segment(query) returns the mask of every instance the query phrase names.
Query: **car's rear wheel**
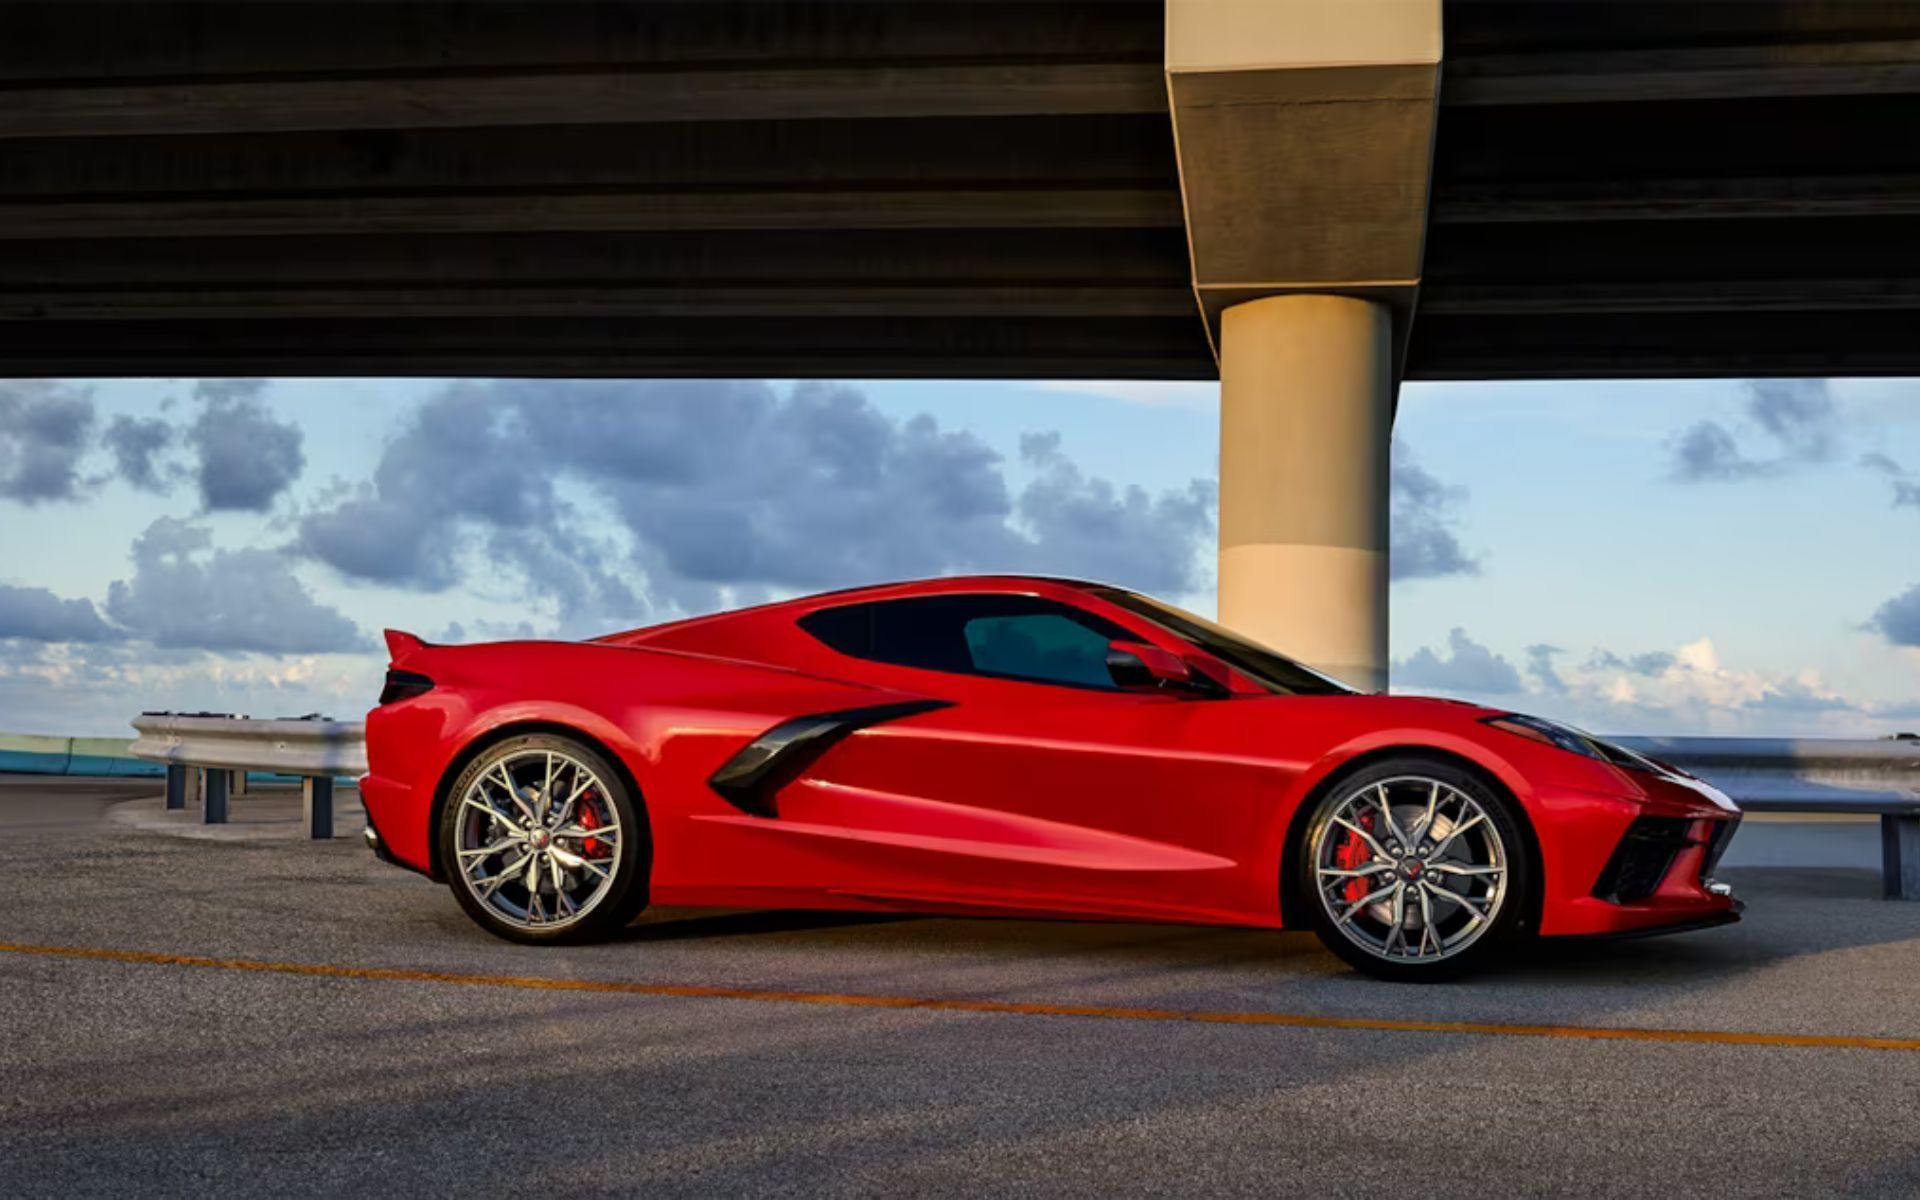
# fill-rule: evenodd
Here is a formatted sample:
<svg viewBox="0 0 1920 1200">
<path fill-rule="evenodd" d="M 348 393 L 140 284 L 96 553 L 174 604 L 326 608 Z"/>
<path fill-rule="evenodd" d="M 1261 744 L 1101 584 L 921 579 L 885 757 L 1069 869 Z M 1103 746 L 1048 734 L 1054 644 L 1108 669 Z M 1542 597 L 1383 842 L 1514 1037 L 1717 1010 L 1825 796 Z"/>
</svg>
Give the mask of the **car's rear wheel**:
<svg viewBox="0 0 1920 1200">
<path fill-rule="evenodd" d="M 1295 877 L 1315 930 L 1330 950 L 1361 971 L 1388 979 L 1418 982 L 1451 978 L 1485 965 L 1508 949 L 1528 924 L 1537 871 L 1511 800 L 1473 774 L 1443 760 L 1409 756 L 1374 763 L 1328 787 L 1317 804 L 1302 842 Z"/>
<path fill-rule="evenodd" d="M 648 830 L 638 799 L 606 758 L 574 739 L 544 733 L 508 738 L 480 753 L 458 776 L 449 791 L 439 827 L 441 861 L 456 899 L 476 922 L 499 937 L 526 943 L 580 942 L 604 938 L 626 926 L 647 903 Z"/>
</svg>

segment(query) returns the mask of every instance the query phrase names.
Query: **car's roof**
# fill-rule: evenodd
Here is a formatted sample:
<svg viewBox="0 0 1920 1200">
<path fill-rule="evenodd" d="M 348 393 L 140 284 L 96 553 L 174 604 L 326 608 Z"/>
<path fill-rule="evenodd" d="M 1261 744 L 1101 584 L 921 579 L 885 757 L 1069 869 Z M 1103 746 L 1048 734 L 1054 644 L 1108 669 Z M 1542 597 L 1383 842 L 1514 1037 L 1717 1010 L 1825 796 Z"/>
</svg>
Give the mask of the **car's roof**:
<svg viewBox="0 0 1920 1200">
<path fill-rule="evenodd" d="M 866 593 L 893 594 L 920 592 L 936 593 L 1015 590 L 1037 584 L 1057 586 L 1082 590 L 1107 586 L 1100 583 L 1066 577 L 1035 574 L 979 574 L 942 576 L 858 585 L 794 598 L 782 603 L 800 603 L 829 598 L 842 599 Z"/>
</svg>

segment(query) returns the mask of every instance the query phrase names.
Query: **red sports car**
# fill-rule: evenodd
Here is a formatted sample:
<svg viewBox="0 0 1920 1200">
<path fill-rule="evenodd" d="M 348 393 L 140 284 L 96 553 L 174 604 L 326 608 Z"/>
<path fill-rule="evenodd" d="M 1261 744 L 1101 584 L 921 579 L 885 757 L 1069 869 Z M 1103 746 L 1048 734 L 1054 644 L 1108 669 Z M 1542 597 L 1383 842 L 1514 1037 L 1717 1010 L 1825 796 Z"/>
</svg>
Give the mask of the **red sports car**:
<svg viewBox="0 0 1920 1200">
<path fill-rule="evenodd" d="M 390 631 L 391 671 L 367 726 L 370 773 L 361 781 L 371 844 L 382 857 L 444 881 L 481 926 L 516 942 L 570 942 L 613 934 L 653 901 L 668 905 L 792 907 L 1313 928 L 1330 949 L 1361 970 L 1399 980 L 1451 976 L 1531 937 L 1662 933 L 1736 921 L 1740 905 L 1709 875 L 1740 819 L 1725 795 L 1679 772 L 1551 721 L 1451 701 L 1363 694 L 1201 618 L 1125 589 L 1043 577 L 949 578 L 825 594 L 570 643 L 530 641 L 443 647 Z"/>
</svg>

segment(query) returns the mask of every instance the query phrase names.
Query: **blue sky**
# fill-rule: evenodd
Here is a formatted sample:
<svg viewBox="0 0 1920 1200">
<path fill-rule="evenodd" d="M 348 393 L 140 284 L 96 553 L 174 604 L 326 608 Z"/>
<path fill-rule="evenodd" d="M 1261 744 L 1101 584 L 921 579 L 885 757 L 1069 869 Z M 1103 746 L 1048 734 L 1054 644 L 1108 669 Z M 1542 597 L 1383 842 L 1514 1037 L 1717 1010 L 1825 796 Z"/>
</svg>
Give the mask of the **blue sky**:
<svg viewBox="0 0 1920 1200">
<path fill-rule="evenodd" d="M 358 715 L 377 688 L 383 625 L 454 638 L 593 633 L 722 605 L 880 577 L 1001 567 L 1100 575 L 1211 610 L 1217 388 L 1193 384 L 256 381 L 139 380 L 0 384 L 0 730 L 115 734 L 142 707 Z M 1395 431 L 1396 501 L 1392 644 L 1395 689 L 1446 692 L 1571 719 L 1604 731 L 1872 735 L 1920 723 L 1920 381 L 1415 384 L 1404 388 Z"/>
</svg>

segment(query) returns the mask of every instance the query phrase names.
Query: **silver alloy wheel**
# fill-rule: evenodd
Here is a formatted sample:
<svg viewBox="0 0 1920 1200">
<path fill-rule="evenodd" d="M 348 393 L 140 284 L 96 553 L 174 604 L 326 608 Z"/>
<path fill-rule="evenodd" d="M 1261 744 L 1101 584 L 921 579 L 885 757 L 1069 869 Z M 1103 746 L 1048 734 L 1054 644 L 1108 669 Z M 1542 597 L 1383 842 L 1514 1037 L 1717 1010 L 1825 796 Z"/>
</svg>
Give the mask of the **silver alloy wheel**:
<svg viewBox="0 0 1920 1200">
<path fill-rule="evenodd" d="M 520 928 L 544 931 L 559 930 L 580 920 L 607 896 L 618 873 L 622 833 L 617 810 L 603 781 L 583 762 L 559 750 L 529 749 L 502 758 L 480 773 L 460 799 L 455 835 L 461 879 L 471 895 L 499 919 Z"/>
<path fill-rule="evenodd" d="M 1342 799 L 1322 827 L 1313 851 L 1316 893 L 1336 929 L 1354 945 L 1379 958 L 1397 962 L 1435 962 L 1461 953 L 1491 929 L 1507 899 L 1508 858 L 1499 830 L 1484 807 L 1465 791 L 1435 779 L 1405 776 L 1367 784 Z"/>
</svg>

